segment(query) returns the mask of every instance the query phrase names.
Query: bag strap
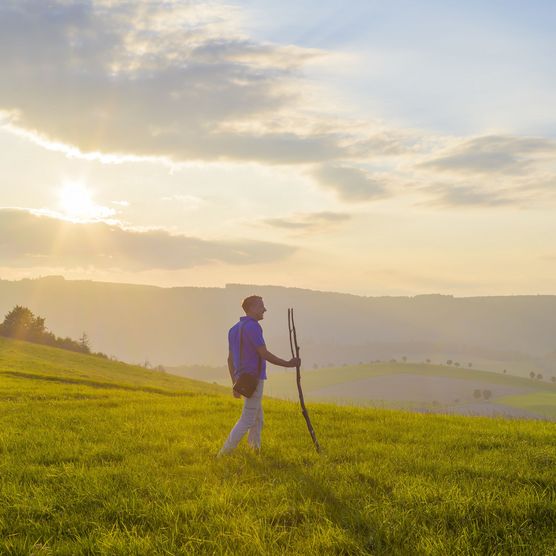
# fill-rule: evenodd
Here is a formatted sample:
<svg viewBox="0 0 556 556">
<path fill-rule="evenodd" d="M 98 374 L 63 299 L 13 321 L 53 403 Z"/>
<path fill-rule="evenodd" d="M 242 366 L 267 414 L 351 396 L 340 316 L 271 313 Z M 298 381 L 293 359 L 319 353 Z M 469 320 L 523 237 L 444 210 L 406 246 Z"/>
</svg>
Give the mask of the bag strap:
<svg viewBox="0 0 556 556">
<path fill-rule="evenodd" d="M 240 374 L 241 370 L 241 362 L 242 344 L 243 336 L 242 338 L 243 328 L 244 324 L 245 326 L 245 321 L 243 321 L 240 326 L 240 336 L 239 357 L 239 361 L 238 365 L 239 365 L 238 371 Z M 258 361 L 258 370 L 257 372 L 259 380 L 260 378 L 262 367 L 262 360 L 261 356 L 260 356 L 257 351 Z"/>
</svg>

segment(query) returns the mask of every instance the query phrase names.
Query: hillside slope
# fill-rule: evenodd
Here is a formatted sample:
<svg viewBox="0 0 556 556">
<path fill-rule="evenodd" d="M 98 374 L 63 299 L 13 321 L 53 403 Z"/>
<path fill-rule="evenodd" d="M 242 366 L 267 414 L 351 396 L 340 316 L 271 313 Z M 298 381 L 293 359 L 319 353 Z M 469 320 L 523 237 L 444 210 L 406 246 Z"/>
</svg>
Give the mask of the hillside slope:
<svg viewBox="0 0 556 556">
<path fill-rule="evenodd" d="M 243 444 L 228 459 L 213 458 L 239 413 L 241 403 L 216 386 L 60 350 L 2 339 L 0 343 L 0 548 L 2 554 L 364 554 L 556 554 L 556 431 L 553 423 L 434 415 L 310 404 L 311 417 L 325 453 L 316 455 L 296 403 L 266 399 L 262 455 L 256 456 Z"/>
<path fill-rule="evenodd" d="M 0 336 L 0 373 L 5 377 L 36 379 L 39 386 L 45 381 L 103 388 L 116 387 L 120 389 L 166 392 L 176 395 L 181 392 L 224 393 L 230 389 L 161 372 L 150 371 L 140 366 L 132 365 L 103 358 L 36 344 L 8 339 Z"/>
</svg>

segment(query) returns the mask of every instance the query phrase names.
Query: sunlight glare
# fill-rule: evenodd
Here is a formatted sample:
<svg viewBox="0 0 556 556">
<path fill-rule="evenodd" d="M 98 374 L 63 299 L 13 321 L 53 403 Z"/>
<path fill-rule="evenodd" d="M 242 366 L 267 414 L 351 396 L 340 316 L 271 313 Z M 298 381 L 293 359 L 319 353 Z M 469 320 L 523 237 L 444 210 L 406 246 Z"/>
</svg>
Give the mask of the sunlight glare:
<svg viewBox="0 0 556 556">
<path fill-rule="evenodd" d="M 100 219 L 112 215 L 114 210 L 96 204 L 92 198 L 92 192 L 85 184 L 78 182 L 67 182 L 58 190 L 59 202 L 61 207 L 67 217 L 71 220 L 81 222 Z"/>
</svg>

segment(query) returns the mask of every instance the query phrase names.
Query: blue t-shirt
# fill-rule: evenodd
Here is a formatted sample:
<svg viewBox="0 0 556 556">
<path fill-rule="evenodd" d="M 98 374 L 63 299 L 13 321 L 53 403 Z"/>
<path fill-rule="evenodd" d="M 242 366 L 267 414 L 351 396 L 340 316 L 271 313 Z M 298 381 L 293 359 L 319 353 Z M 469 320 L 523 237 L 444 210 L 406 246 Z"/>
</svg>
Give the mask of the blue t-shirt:
<svg viewBox="0 0 556 556">
<path fill-rule="evenodd" d="M 262 327 L 256 320 L 248 316 L 243 316 L 229 331 L 228 335 L 229 349 L 232 353 L 234 366 L 234 377 L 237 381 L 240 372 L 248 372 L 256 376 L 258 371 L 259 357 L 261 360 L 261 379 L 266 379 L 266 360 L 260 357 L 255 348 L 266 344 L 263 337 Z M 242 338 L 241 369 L 239 368 L 240 326 L 243 327 Z"/>
</svg>

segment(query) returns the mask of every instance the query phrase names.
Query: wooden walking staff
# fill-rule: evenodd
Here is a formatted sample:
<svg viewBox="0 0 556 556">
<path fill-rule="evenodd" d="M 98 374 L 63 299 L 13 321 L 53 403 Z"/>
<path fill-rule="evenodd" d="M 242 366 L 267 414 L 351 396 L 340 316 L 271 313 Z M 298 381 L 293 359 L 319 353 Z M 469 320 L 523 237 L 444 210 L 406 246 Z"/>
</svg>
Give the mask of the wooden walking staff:
<svg viewBox="0 0 556 556">
<path fill-rule="evenodd" d="M 320 453 L 321 449 L 317 439 L 308 414 L 307 410 L 305 406 L 301 383 L 300 366 L 296 365 L 296 373 L 297 385 L 302 413 L 304 417 L 310 434 L 316 449 L 317 453 Z M 299 358 L 299 347 L 297 343 L 296 330 L 294 321 L 293 308 L 288 309 L 288 323 L 290 344 L 292 356 L 293 357 Z M 295 346 L 295 355 L 294 352 L 294 344 Z M 293 335 L 293 343 L 292 340 L 292 333 Z"/>
</svg>

